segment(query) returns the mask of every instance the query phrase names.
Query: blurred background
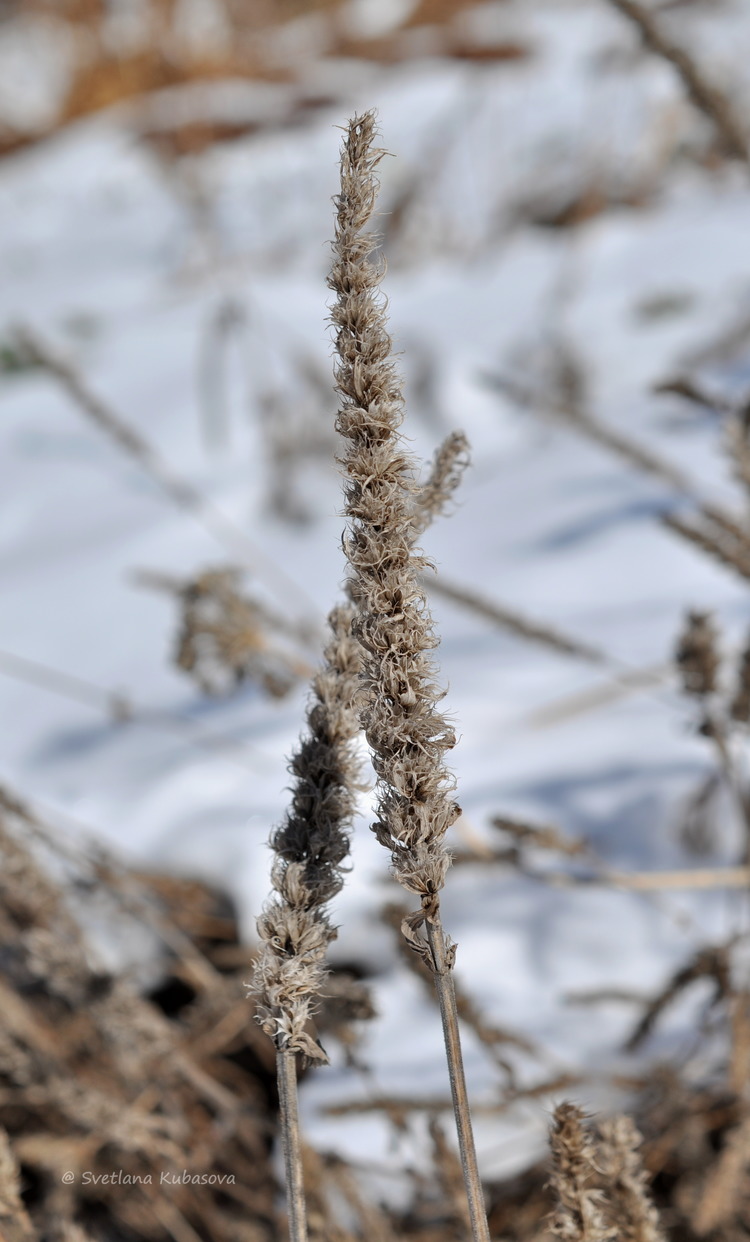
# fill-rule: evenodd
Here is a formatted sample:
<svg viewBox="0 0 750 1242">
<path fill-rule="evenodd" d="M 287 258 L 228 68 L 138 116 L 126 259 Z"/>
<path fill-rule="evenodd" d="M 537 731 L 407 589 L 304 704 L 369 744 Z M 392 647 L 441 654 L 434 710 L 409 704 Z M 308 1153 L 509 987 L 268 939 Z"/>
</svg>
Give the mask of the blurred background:
<svg viewBox="0 0 750 1242">
<path fill-rule="evenodd" d="M 296 0 L 4 0 L 0 5 L 0 465 L 2 509 L 0 888 L 0 1154 L 8 1148 L 8 1237 L 270 1241 L 285 1234 L 276 1147 L 273 1052 L 244 995 L 269 874 L 268 832 L 280 821 L 324 617 L 342 589 L 342 525 L 326 286 L 342 124 L 356 111 L 377 107 L 384 148 L 379 218 L 391 323 L 407 398 L 406 434 L 424 466 L 452 430 L 466 432 L 472 457 L 450 508 L 424 536 L 446 706 L 461 738 L 452 756 L 463 813 L 451 835 L 455 861 L 445 894 L 445 922 L 457 943 L 468 1072 L 494 1236 L 532 1239 L 545 1233 L 544 1150 L 550 1107 L 564 1092 L 592 1111 L 631 1110 L 644 1132 L 646 1161 L 673 1237 L 746 1237 L 750 1224 L 746 1161 L 750 1002 L 747 995 L 750 489 L 750 7 L 742 0 Z M 340 929 L 318 1031 L 333 1063 L 302 1080 L 313 1237 L 444 1240 L 463 1235 L 436 1009 L 398 933 L 403 898 L 374 839 L 365 795 L 346 886 L 332 913 Z M 225 1185 L 158 1185 L 161 1170 L 232 1176 Z M 155 1183 L 101 1181 L 117 1171 Z"/>
</svg>

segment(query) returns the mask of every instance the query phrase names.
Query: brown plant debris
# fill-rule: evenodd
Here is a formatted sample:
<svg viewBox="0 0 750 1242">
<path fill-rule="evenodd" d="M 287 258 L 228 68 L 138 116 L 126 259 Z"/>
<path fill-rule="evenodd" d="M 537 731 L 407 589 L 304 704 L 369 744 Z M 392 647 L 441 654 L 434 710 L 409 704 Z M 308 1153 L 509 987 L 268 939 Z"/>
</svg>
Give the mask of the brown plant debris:
<svg viewBox="0 0 750 1242">
<path fill-rule="evenodd" d="M 657 996 L 650 1001 L 626 1044 L 627 1051 L 634 1051 L 648 1038 L 661 1014 L 685 989 L 698 980 L 707 979 L 714 983 L 714 1003 L 727 998 L 731 992 L 729 949 L 727 945 L 701 947 L 686 965 L 677 970 Z"/>
<path fill-rule="evenodd" d="M 5 1242 L 33 1242 L 35 1235 L 29 1218 L 21 1198 L 21 1190 L 18 1164 L 12 1150 L 8 1135 L 4 1130 L 0 1129 L 0 1237 Z"/>
<path fill-rule="evenodd" d="M 564 1242 L 602 1242 L 615 1236 L 615 1232 L 607 1223 L 603 1210 L 603 1197 L 601 1191 L 590 1185 L 596 1174 L 596 1148 L 583 1110 L 568 1102 L 563 1102 L 555 1108 L 550 1136 L 550 1145 L 552 1157 L 552 1172 L 550 1184 L 556 1199 L 556 1207 L 550 1219 L 550 1231 Z"/>
<path fill-rule="evenodd" d="M 694 1230 L 698 1237 L 705 1237 L 732 1224 L 741 1225 L 746 1221 L 750 1203 L 747 1182 L 747 1171 L 750 1164 L 750 1117 L 745 1116 L 739 1123 L 728 1131 L 723 1145 L 715 1161 L 701 1182 L 693 1223 Z"/>
<path fill-rule="evenodd" d="M 675 656 L 685 693 L 702 699 L 714 693 L 717 687 L 717 677 L 720 667 L 720 658 L 717 647 L 718 636 L 715 624 L 710 614 L 705 612 L 692 610 L 687 615 L 684 627 L 677 644 Z"/>
<path fill-rule="evenodd" d="M 39 1238 L 105 1241 L 124 1237 L 159 1242 L 210 1238 L 220 1242 L 277 1242 L 273 1176 L 269 1162 L 274 1106 L 273 1070 L 262 1062 L 246 1032 L 254 1029 L 245 1009 L 245 1021 L 201 1052 L 201 1041 L 241 993 L 240 973 L 225 973 L 210 965 L 211 937 L 192 945 L 206 965 L 200 980 L 175 953 L 170 971 L 146 998 L 130 978 L 116 976 L 103 968 L 71 912 L 70 894 L 74 891 L 77 910 L 95 891 L 102 897 L 111 890 L 103 881 L 92 891 L 83 872 L 46 871 L 30 846 L 28 820 L 6 800 L 0 821 L 0 941 L 4 948 L 0 970 L 0 1125 L 7 1135 L 11 1155 L 0 1145 L 0 1229 L 13 1242 L 30 1237 L 13 1195 L 13 1165 L 20 1165 L 31 1227 Z M 191 889 L 174 881 L 175 899 L 187 921 Z M 151 895 L 162 920 L 170 917 L 159 896 Z"/>
<path fill-rule="evenodd" d="M 327 1057 L 307 1028 L 323 987 L 326 949 L 337 933 L 327 913 L 328 902 L 342 889 L 344 864 L 349 854 L 349 835 L 360 778 L 355 746 L 358 724 L 355 704 L 361 664 L 359 644 L 351 637 L 353 609 L 349 604 L 334 608 L 329 617 L 330 635 L 321 669 L 314 675 L 307 717 L 308 730 L 289 764 L 294 781 L 291 806 L 283 823 L 270 837 L 274 857 L 271 880 L 275 894 L 257 921 L 262 947 L 251 988 L 258 1004 L 258 1019 L 279 1050 L 303 1053 L 308 1060 L 327 1061 Z"/>
<path fill-rule="evenodd" d="M 283 698 L 301 679 L 310 673 L 309 667 L 288 642 L 284 646 L 279 635 L 293 635 L 293 627 L 241 589 L 242 571 L 229 567 L 204 570 L 190 581 L 178 585 L 177 592 L 182 612 L 175 657 L 175 665 L 196 681 L 205 694 L 224 695 L 247 680 L 258 683 L 273 698 Z"/>
</svg>

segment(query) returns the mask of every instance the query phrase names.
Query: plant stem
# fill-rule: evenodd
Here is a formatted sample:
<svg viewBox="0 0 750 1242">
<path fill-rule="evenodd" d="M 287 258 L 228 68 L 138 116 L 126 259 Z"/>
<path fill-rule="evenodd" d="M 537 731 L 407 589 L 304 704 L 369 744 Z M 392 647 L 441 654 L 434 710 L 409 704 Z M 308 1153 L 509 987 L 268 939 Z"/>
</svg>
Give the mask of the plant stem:
<svg viewBox="0 0 750 1242">
<path fill-rule="evenodd" d="M 280 1109 L 280 1122 L 285 1169 L 290 1242 L 307 1242 L 307 1233 L 300 1130 L 299 1123 L 296 1066 L 296 1053 L 287 1049 L 278 1049 L 277 1054 L 277 1075 Z"/>
<path fill-rule="evenodd" d="M 438 911 L 426 924 L 427 938 L 432 958 L 435 983 L 440 1008 L 460 1155 L 474 1242 L 490 1242 L 484 1199 L 479 1173 L 464 1070 L 451 961 L 446 948 L 446 939 Z"/>
</svg>

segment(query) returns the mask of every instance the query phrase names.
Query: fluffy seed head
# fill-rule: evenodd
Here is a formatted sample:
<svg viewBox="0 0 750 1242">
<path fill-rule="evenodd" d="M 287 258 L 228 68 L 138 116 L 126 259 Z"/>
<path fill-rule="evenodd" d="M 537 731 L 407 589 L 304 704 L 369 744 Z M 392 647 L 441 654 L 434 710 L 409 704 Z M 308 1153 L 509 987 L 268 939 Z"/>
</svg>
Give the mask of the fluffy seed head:
<svg viewBox="0 0 750 1242">
<path fill-rule="evenodd" d="M 430 654 L 438 642 L 419 578 L 425 559 L 413 548 L 415 508 L 419 493 L 414 463 L 399 432 L 404 415 L 401 382 L 393 363 L 384 302 L 379 290 L 384 268 L 372 258 L 378 244 L 375 236 L 364 231 L 374 209 L 378 185 L 375 170 L 384 153 L 375 146 L 375 118 L 371 112 L 350 121 L 341 155 L 341 191 L 337 197 L 334 258 L 329 284 L 336 296 L 332 312 L 337 355 L 336 379 L 341 402 L 336 425 L 346 445 L 341 460 L 345 475 L 345 511 L 350 522 L 343 542 L 351 570 L 350 589 L 359 607 L 354 629 L 363 649 L 363 724 L 377 776 L 378 814 L 374 829 L 378 840 L 390 850 L 395 875 L 406 889 L 420 897 L 425 913 L 433 910 L 450 861 L 443 838 L 459 812 L 452 796 L 454 781 L 445 764 L 445 752 L 455 744 L 455 733 L 437 707 L 441 696 Z"/>
<path fill-rule="evenodd" d="M 343 869 L 349 850 L 349 835 L 359 777 L 354 745 L 358 724 L 354 703 L 359 677 L 360 651 L 351 634 L 352 606 L 335 607 L 329 618 L 331 632 L 322 669 L 314 676 L 307 718 L 308 730 L 290 764 L 294 780 L 290 810 L 281 826 L 273 832 L 270 843 L 274 853 L 271 881 L 275 894 L 257 922 L 262 946 L 250 988 L 257 998 L 259 1022 L 278 1047 L 297 1051 L 314 1060 L 328 1059 L 306 1029 L 326 974 L 325 959 L 327 947 L 337 934 L 325 907 L 343 886 Z"/>
</svg>

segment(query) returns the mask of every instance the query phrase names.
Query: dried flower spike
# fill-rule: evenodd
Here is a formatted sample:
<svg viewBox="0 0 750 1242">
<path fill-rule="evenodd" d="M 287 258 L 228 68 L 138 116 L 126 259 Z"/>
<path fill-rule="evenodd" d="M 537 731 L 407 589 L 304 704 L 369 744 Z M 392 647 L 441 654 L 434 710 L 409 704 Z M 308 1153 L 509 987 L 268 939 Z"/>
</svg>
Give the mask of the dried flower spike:
<svg viewBox="0 0 750 1242">
<path fill-rule="evenodd" d="M 419 577 L 426 561 L 414 548 L 415 515 L 419 502 L 418 472 L 399 432 L 404 415 L 401 382 L 394 365 L 384 303 L 378 291 L 384 268 L 371 260 L 377 238 L 364 231 L 374 209 L 378 185 L 375 170 L 384 153 L 375 146 L 375 118 L 371 111 L 350 121 L 341 153 L 341 189 L 337 199 L 333 265 L 328 284 L 337 296 L 332 311 L 337 353 L 336 380 L 341 399 L 336 428 L 344 439 L 345 501 L 349 526 L 343 542 L 351 571 L 349 589 L 359 608 L 353 630 L 363 649 L 363 689 L 361 718 L 377 777 L 376 837 L 390 852 L 394 874 L 405 889 L 419 898 L 421 907 L 404 921 L 404 932 L 433 971 L 440 1005 L 461 1156 L 474 1239 L 487 1242 L 489 1237 L 467 1100 L 451 971 L 455 950 L 442 928 L 438 898 L 451 860 L 443 838 L 460 810 L 453 798 L 454 781 L 444 757 L 455 742 L 455 733 L 437 707 L 441 698 L 431 653 L 438 644 Z M 418 933 L 425 926 L 426 941 Z"/>
<path fill-rule="evenodd" d="M 252 987 L 258 998 L 259 1022 L 277 1045 L 319 1061 L 328 1059 L 306 1029 L 326 971 L 324 961 L 327 946 L 337 935 L 325 908 L 343 886 L 343 865 L 349 853 L 349 832 L 359 780 L 354 741 L 359 726 L 353 706 L 359 671 L 359 649 L 351 635 L 352 607 L 339 606 L 330 613 L 331 638 L 326 649 L 324 664 L 312 679 L 312 698 L 308 711 L 308 729 L 289 765 L 294 778 L 291 807 L 282 825 L 272 835 L 270 844 L 274 853 L 271 881 L 276 894 L 259 919 L 258 930 L 263 945 Z"/>
<path fill-rule="evenodd" d="M 614 1236 L 615 1231 L 608 1227 L 602 1209 L 602 1193 L 589 1184 L 595 1172 L 596 1149 L 586 1125 L 586 1116 L 580 1108 L 568 1102 L 563 1102 L 555 1109 L 550 1138 L 553 1168 L 550 1184 L 555 1194 L 557 1204 L 550 1220 L 550 1231 L 564 1242 L 605 1242 Z"/>
<path fill-rule="evenodd" d="M 337 933 L 326 907 L 343 886 L 343 866 L 349 851 L 349 834 L 359 776 L 354 746 L 359 724 L 354 706 L 360 667 L 360 650 L 351 633 L 352 606 L 335 607 L 329 617 L 331 632 L 323 666 L 312 679 L 312 696 L 307 715 L 308 730 L 289 766 L 295 778 L 291 807 L 282 825 L 270 837 L 274 856 L 271 880 L 275 894 L 257 922 L 262 946 L 250 988 L 257 998 L 257 1019 L 276 1045 L 281 1125 L 285 1164 L 291 1242 L 305 1242 L 307 1231 L 302 1169 L 302 1151 L 297 1108 L 296 1057 L 298 1053 L 313 1061 L 327 1061 L 326 1055 L 308 1029 L 326 975 L 325 952 Z"/>
<path fill-rule="evenodd" d="M 644 1169 L 639 1150 L 643 1138 L 632 1120 L 628 1115 L 619 1115 L 599 1125 L 601 1139 L 599 1157 L 602 1173 L 607 1185 L 607 1197 L 620 1242 L 665 1242 L 658 1212 L 651 1199 L 648 1177 Z"/>
<path fill-rule="evenodd" d="M 679 639 L 675 655 L 685 693 L 702 698 L 713 693 L 716 689 L 720 661 L 717 649 L 717 632 L 710 614 L 698 611 L 690 611 L 687 616 L 685 627 Z"/>
</svg>

